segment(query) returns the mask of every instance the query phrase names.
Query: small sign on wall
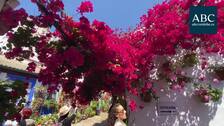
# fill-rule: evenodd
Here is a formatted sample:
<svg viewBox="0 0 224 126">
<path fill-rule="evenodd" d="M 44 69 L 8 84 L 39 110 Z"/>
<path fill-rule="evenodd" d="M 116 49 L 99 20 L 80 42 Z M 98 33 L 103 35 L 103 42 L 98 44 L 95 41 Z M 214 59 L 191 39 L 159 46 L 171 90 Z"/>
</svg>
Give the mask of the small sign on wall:
<svg viewBox="0 0 224 126">
<path fill-rule="evenodd" d="M 177 106 L 175 102 L 167 101 L 158 101 L 157 106 L 157 111 L 159 116 L 163 116 L 176 115 L 178 114 Z"/>
</svg>

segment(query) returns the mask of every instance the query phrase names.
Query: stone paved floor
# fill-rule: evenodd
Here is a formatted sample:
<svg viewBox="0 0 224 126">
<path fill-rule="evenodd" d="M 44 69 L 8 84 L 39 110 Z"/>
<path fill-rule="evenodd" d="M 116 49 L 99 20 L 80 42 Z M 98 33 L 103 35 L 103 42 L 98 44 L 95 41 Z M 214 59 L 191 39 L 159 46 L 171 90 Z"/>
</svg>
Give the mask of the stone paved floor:
<svg viewBox="0 0 224 126">
<path fill-rule="evenodd" d="M 98 116 L 95 116 L 82 121 L 78 123 L 73 125 L 74 126 L 106 126 L 106 121 L 108 114 L 106 113 L 102 113 Z"/>
</svg>

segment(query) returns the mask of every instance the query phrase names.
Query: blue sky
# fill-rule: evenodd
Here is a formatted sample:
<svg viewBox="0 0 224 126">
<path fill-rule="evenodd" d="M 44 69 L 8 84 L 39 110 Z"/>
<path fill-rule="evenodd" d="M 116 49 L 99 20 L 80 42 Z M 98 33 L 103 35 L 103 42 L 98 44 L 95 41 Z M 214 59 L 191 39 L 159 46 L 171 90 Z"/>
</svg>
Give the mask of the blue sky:
<svg viewBox="0 0 224 126">
<path fill-rule="evenodd" d="M 94 12 L 86 15 L 91 21 L 95 19 L 106 22 L 110 27 L 115 28 L 121 28 L 124 30 L 128 29 L 129 27 L 133 28 L 139 22 L 140 18 L 141 15 L 146 14 L 147 10 L 155 5 L 159 3 L 163 0 L 91 0 L 94 6 Z M 65 9 L 67 14 L 74 17 L 74 19 L 78 19 L 79 16 L 75 10 L 80 4 L 82 0 L 63 0 L 65 5 Z M 39 13 L 37 7 L 28 0 L 20 0 L 20 4 L 19 7 L 22 7 L 27 10 L 27 12 L 31 14 L 36 15 Z"/>
</svg>

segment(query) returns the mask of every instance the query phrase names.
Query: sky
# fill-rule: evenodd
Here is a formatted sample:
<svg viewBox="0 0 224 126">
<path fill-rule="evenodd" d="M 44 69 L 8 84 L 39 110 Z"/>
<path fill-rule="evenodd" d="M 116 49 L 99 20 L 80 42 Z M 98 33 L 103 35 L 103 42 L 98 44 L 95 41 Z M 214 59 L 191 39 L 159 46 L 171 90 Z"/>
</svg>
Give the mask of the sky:
<svg viewBox="0 0 224 126">
<path fill-rule="evenodd" d="M 92 21 L 95 19 L 106 22 L 111 28 L 127 30 L 129 28 L 133 28 L 139 23 L 140 19 L 140 17 L 144 14 L 146 14 L 148 9 L 151 8 L 162 1 L 163 0 L 90 0 L 93 4 L 94 8 L 94 12 L 89 14 L 84 14 Z M 68 15 L 73 16 L 76 21 L 80 15 L 76 12 L 77 8 L 83 0 L 63 0 L 65 5 L 65 10 Z M 34 15 L 38 15 L 39 13 L 37 7 L 28 0 L 20 0 L 20 4 L 18 8 L 22 7 L 23 8 L 30 14 Z"/>
</svg>

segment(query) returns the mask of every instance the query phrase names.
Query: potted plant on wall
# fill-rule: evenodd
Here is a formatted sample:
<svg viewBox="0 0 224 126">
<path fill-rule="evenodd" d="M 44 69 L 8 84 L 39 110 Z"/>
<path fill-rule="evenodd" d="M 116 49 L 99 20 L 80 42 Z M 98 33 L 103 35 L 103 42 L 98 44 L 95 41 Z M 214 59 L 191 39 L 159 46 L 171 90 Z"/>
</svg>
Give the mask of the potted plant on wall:
<svg viewBox="0 0 224 126">
<path fill-rule="evenodd" d="M 208 103 L 209 102 L 211 98 L 209 94 L 209 91 L 205 88 L 200 87 L 200 88 L 195 91 L 196 96 L 198 96 L 198 98 L 199 98 L 201 102 L 206 103 Z"/>
<path fill-rule="evenodd" d="M 198 63 L 198 59 L 196 53 L 187 53 L 187 54 L 183 56 L 182 63 L 182 67 L 192 67 L 196 64 Z"/>
<path fill-rule="evenodd" d="M 141 91 L 140 96 L 142 101 L 147 102 L 151 102 L 152 98 L 157 99 L 158 98 L 155 93 L 155 91 L 153 87 L 153 84 L 151 83 L 146 83 L 144 87 L 141 88 Z"/>
<path fill-rule="evenodd" d="M 41 114 L 49 114 L 55 112 L 58 108 L 58 106 L 55 100 L 53 99 L 45 99 L 43 105 L 41 109 Z"/>
<path fill-rule="evenodd" d="M 53 99 L 45 99 L 44 104 L 44 106 L 48 107 L 46 108 L 51 108 L 51 109 L 55 107 L 55 104 Z"/>
<path fill-rule="evenodd" d="M 197 88 L 196 86 L 195 95 L 199 98 L 201 102 L 206 103 L 207 103 L 212 100 L 214 102 L 215 102 L 219 101 L 222 96 L 222 91 L 219 89 L 211 87 L 211 85 L 204 84 L 203 86 L 199 84 L 200 85 L 196 84 L 194 85 L 198 85 Z"/>
<path fill-rule="evenodd" d="M 145 92 L 140 94 L 141 100 L 145 102 L 151 102 L 153 96 L 151 91 L 149 90 Z"/>
<path fill-rule="evenodd" d="M 209 91 L 210 97 L 211 95 L 211 100 L 215 102 L 219 101 L 222 96 L 222 91 L 219 89 L 218 89 L 212 88 L 214 89 L 210 89 Z"/>
<path fill-rule="evenodd" d="M 222 66 L 215 66 L 217 67 L 213 67 L 214 72 L 218 78 L 218 79 L 223 80 L 224 80 L 224 67 Z"/>
</svg>

